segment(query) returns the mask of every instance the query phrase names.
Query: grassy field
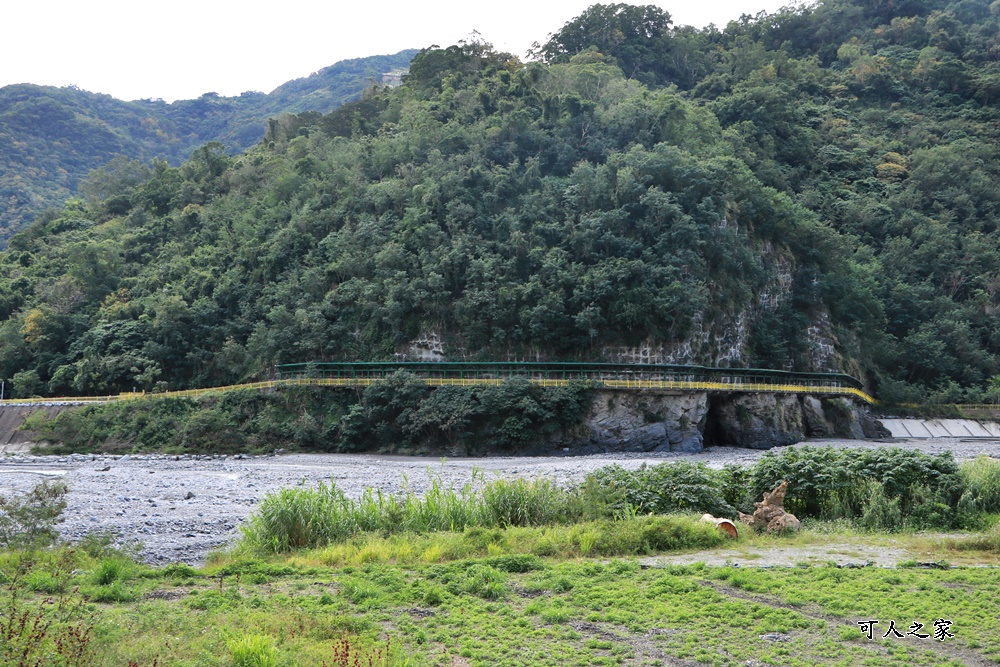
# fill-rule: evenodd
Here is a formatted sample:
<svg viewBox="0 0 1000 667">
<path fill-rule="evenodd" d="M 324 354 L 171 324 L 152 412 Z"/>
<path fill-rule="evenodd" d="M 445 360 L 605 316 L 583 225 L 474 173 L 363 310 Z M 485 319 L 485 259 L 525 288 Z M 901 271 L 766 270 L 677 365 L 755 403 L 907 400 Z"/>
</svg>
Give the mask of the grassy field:
<svg viewBox="0 0 1000 667">
<path fill-rule="evenodd" d="M 0 629 L 0 667 L 306 667 L 676 665 L 754 666 L 773 665 L 1000 665 L 1000 462 L 984 457 L 958 465 L 949 456 L 931 457 L 895 450 L 876 450 L 853 457 L 830 450 L 806 450 L 765 457 L 752 468 L 715 471 L 685 463 L 631 470 L 602 469 L 575 488 L 561 488 L 546 480 L 478 480 L 458 490 L 435 485 L 427 494 L 384 495 L 376 489 L 351 500 L 332 485 L 282 490 L 265 496 L 243 528 L 243 536 L 230 552 L 215 554 L 201 570 L 180 563 L 156 570 L 137 563 L 107 536 L 93 535 L 78 545 L 52 544 L 66 488 L 44 483 L 25 496 L 0 499 Z M 792 479 L 796 490 L 785 499 L 803 518 L 805 529 L 795 534 L 758 534 L 745 527 L 734 541 L 697 519 L 702 510 L 736 511 L 777 479 Z"/>
<path fill-rule="evenodd" d="M 826 564 L 779 568 L 692 565 L 648 567 L 649 559 L 554 555 L 542 558 L 530 552 L 571 543 L 574 527 L 471 529 L 458 533 L 371 535 L 316 549 L 262 560 L 235 553 L 216 556 L 203 570 L 177 565 L 152 570 L 111 552 L 88 554 L 83 548 L 6 553 L 0 563 L 4 576 L 0 633 L 3 665 L 236 667 L 415 665 L 1000 665 L 1000 577 L 992 567 L 950 567 L 849 568 Z M 997 563 L 996 544 L 970 544 L 970 538 L 897 534 L 896 543 L 941 562 L 953 554 L 984 563 Z M 887 536 L 808 530 L 796 536 L 747 536 L 739 542 L 749 555 L 756 548 L 792 549 L 815 543 L 878 544 Z M 938 619 L 951 621 L 945 641 L 904 635 L 921 622 L 920 634 L 933 634 Z M 644 517 L 620 522 L 622 532 L 641 530 Z M 878 619 L 870 642 L 857 623 Z M 904 637 L 882 637 L 892 620 Z M 956 551 L 956 545 L 987 548 Z M 712 557 L 712 548 L 695 554 Z"/>
</svg>

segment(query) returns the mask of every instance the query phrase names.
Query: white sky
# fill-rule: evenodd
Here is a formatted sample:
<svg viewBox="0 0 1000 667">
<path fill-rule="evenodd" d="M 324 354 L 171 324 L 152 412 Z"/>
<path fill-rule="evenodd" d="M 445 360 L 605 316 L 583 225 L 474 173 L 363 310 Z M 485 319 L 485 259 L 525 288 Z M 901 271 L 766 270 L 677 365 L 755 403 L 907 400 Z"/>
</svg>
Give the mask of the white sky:
<svg viewBox="0 0 1000 667">
<path fill-rule="evenodd" d="M 252 0 L 170 0 L 162 3 L 145 0 L 6 0 L 3 4 L 3 37 L 0 41 L 0 85 L 27 83 L 61 86 L 72 85 L 124 99 L 161 98 L 168 100 L 195 98 L 210 90 L 227 96 L 250 90 L 268 92 L 287 80 L 302 77 L 338 61 L 438 44 L 445 47 L 469 36 L 474 29 L 496 47 L 522 57 L 533 41 L 542 41 L 597 0 L 506 0 L 502 2 L 386 1 L 381 3 L 293 0 L 263 3 Z M 712 22 L 723 28 L 729 20 L 789 4 L 788 0 L 687 0 L 681 3 L 659 5 L 671 14 L 675 25 L 704 26 Z"/>
</svg>

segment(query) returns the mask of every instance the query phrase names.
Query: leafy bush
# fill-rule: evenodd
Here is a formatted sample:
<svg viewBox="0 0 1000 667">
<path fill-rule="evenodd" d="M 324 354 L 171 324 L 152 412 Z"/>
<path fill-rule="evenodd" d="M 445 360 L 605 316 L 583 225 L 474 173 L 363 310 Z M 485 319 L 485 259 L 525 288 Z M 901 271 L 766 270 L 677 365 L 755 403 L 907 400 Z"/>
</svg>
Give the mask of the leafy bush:
<svg viewBox="0 0 1000 667">
<path fill-rule="evenodd" d="M 65 497 L 69 489 L 63 482 L 50 482 L 46 480 L 36 486 L 26 494 L 11 496 L 0 496 L 0 546 L 6 549 L 43 547 L 52 544 L 58 535 L 54 525 L 62 521 L 61 515 L 66 506 Z"/>
<path fill-rule="evenodd" d="M 609 497 L 621 498 L 621 505 L 613 508 L 619 513 L 651 513 L 662 514 L 681 511 L 707 512 L 717 516 L 735 516 L 736 512 L 723 495 L 722 475 L 704 465 L 680 462 L 649 466 L 643 466 L 637 470 L 631 471 L 615 466 L 600 469 L 589 476 L 600 486 L 611 490 Z"/>
<path fill-rule="evenodd" d="M 71 409 L 48 419 L 40 410 L 25 421 L 24 428 L 35 433 L 37 437 L 56 443 L 55 451 L 92 451 L 104 449 L 153 450 L 175 452 L 260 452 L 290 446 L 316 450 L 336 449 L 338 423 L 353 398 L 346 392 L 314 387 L 292 387 L 266 394 L 255 391 L 234 391 L 197 398 L 162 398 L 151 401 L 130 401 Z M 313 429 L 303 429 L 303 420 L 311 422 Z"/>
<path fill-rule="evenodd" d="M 800 517 L 861 517 L 872 500 L 879 500 L 872 493 L 872 483 L 879 485 L 886 499 L 898 499 L 899 510 L 903 516 L 908 516 L 919 502 L 933 501 L 955 509 L 962 494 L 963 486 L 958 466 L 950 454 L 928 455 L 918 451 L 894 448 L 854 449 L 817 448 L 805 446 L 784 449 L 779 452 L 769 452 L 750 468 L 749 485 L 753 498 L 759 498 L 785 479 L 789 484 L 784 508 Z"/>
</svg>

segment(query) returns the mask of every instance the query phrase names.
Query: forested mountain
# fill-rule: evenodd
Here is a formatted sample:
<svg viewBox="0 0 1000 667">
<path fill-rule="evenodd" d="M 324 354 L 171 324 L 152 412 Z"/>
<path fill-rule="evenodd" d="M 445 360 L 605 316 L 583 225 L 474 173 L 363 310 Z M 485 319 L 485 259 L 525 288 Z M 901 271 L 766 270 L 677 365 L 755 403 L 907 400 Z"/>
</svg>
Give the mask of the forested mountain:
<svg viewBox="0 0 1000 667">
<path fill-rule="evenodd" d="M 71 87 L 60 88 L 25 84 L 0 87 L 0 247 L 4 246 L 8 237 L 44 207 L 62 206 L 67 199 L 75 195 L 80 182 L 90 170 L 103 166 L 118 154 L 147 163 L 153 159 L 162 159 L 175 166 L 188 158 L 195 149 L 208 142 L 219 141 L 231 152 L 240 152 L 262 139 L 267 119 L 285 112 L 329 111 L 360 96 L 361 92 L 388 72 L 405 69 L 416 50 L 408 50 L 389 56 L 377 56 L 343 61 L 304 78 L 288 82 L 268 94 L 253 92 L 227 98 L 209 92 L 194 100 L 180 100 L 169 104 L 160 100 L 123 101 Z"/>
<path fill-rule="evenodd" d="M 61 394 L 213 385 L 257 377 L 279 362 L 435 355 L 451 359 L 585 359 L 689 362 L 855 372 L 890 400 L 977 400 L 994 395 L 1000 348 L 1000 250 L 997 135 L 1000 130 L 1000 2 L 825 0 L 815 5 L 734 21 L 723 30 L 676 27 L 657 7 L 595 6 L 563 26 L 529 63 L 477 43 L 419 52 L 401 88 L 377 90 L 326 115 L 308 113 L 272 121 L 263 142 L 237 158 L 212 143 L 178 168 L 120 161 L 90 177 L 91 199 L 42 216 L 0 256 L 0 377 L 14 378 L 17 392 Z"/>
</svg>

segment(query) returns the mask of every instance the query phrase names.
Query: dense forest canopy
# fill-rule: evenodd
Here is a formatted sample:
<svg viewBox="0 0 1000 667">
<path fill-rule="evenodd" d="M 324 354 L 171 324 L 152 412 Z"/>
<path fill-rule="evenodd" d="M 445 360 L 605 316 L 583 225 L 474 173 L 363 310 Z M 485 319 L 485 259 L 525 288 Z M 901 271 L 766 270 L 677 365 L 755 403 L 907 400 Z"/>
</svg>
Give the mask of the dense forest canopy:
<svg viewBox="0 0 1000 667">
<path fill-rule="evenodd" d="M 635 358 L 811 370 L 844 370 L 864 376 L 887 400 L 981 400 L 997 394 L 1000 297 L 997 134 L 1000 130 L 1000 2 L 827 0 L 770 15 L 746 16 L 723 29 L 679 27 L 659 8 L 596 4 L 551 36 L 528 63 L 477 42 L 417 53 L 400 89 L 372 89 L 360 100 L 325 115 L 314 112 L 271 119 L 263 143 L 233 157 L 219 143 L 202 146 L 180 167 L 121 158 L 89 176 L 80 199 L 38 218 L 0 257 L 0 377 L 13 378 L 18 394 L 57 394 L 217 385 L 259 376 L 276 362 L 392 358 L 420 339 L 440 340 L 449 359 L 613 359 Z"/>
<path fill-rule="evenodd" d="M 169 104 L 161 100 L 123 101 L 71 87 L 60 88 L 25 84 L 0 87 L 0 249 L 9 236 L 29 222 L 42 208 L 60 206 L 77 193 L 78 187 L 89 171 L 102 166 L 118 155 L 147 162 L 158 158 L 176 166 L 188 158 L 195 149 L 211 141 L 220 141 L 231 151 L 241 152 L 261 140 L 267 118 L 284 112 L 329 111 L 346 102 L 357 99 L 372 80 L 380 81 L 383 74 L 405 68 L 417 50 L 408 50 L 389 56 L 379 56 L 343 61 L 304 78 L 289 81 L 268 94 L 250 91 L 231 98 L 208 92 L 195 100 L 179 100 Z"/>
</svg>

